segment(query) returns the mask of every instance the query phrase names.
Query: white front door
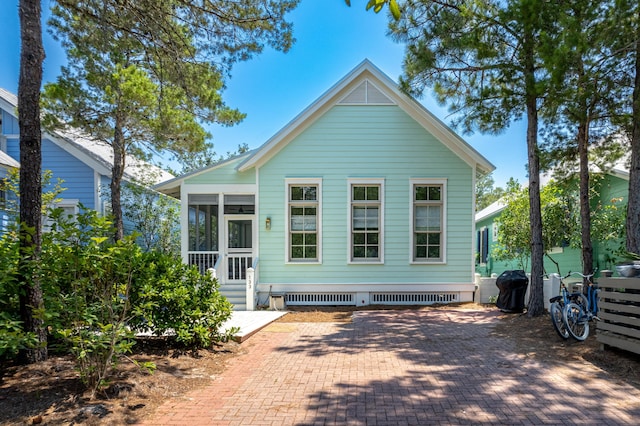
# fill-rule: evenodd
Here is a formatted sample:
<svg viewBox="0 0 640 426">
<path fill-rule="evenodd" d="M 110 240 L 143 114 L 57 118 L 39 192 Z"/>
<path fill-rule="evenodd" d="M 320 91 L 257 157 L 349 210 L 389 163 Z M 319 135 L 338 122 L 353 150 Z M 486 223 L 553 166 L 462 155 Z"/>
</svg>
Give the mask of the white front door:
<svg viewBox="0 0 640 426">
<path fill-rule="evenodd" d="M 238 283 L 246 281 L 246 269 L 252 266 L 254 255 L 253 251 L 254 241 L 254 231 L 253 227 L 254 215 L 225 215 L 225 244 L 226 250 L 225 283 Z"/>
</svg>

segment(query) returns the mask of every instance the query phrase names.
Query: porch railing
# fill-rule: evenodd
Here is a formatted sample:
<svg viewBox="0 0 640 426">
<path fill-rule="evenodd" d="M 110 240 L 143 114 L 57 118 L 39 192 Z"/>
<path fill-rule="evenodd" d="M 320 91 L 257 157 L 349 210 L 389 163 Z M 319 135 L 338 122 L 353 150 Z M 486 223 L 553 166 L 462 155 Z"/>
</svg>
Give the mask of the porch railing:
<svg viewBox="0 0 640 426">
<path fill-rule="evenodd" d="M 219 257 L 219 252 L 215 251 L 198 251 L 194 252 L 188 252 L 188 265 L 197 265 L 200 272 L 202 274 L 206 273 L 210 269 L 216 267 L 216 263 Z"/>
<path fill-rule="evenodd" d="M 231 281 L 232 280 L 246 280 L 246 270 L 252 266 L 253 258 L 251 255 L 237 254 L 227 255 L 227 264 L 228 272 L 227 279 Z"/>
</svg>

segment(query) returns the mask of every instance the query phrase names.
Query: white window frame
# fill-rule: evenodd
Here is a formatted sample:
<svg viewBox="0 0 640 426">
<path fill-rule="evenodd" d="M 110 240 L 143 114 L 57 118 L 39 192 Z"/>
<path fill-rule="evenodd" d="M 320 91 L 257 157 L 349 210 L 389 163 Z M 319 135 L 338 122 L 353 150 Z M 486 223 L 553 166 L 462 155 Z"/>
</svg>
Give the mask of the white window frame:
<svg viewBox="0 0 640 426">
<path fill-rule="evenodd" d="M 322 178 L 285 178 L 285 215 L 286 219 L 285 252 L 285 263 L 298 265 L 303 264 L 322 264 Z M 292 259 L 291 254 L 291 223 L 290 206 L 297 203 L 290 202 L 290 191 L 293 186 L 317 186 L 316 215 L 316 235 L 317 255 L 316 259 L 307 260 L 303 259 Z M 305 204 L 303 202 L 299 204 Z"/>
<path fill-rule="evenodd" d="M 65 209 L 69 208 L 73 209 L 73 213 L 74 219 L 79 214 L 79 207 L 80 199 L 61 199 L 53 203 L 53 208 L 60 208 Z M 50 232 L 52 222 L 47 213 L 42 216 L 42 228 L 43 232 Z"/>
<path fill-rule="evenodd" d="M 384 264 L 384 214 L 385 208 L 384 204 L 385 196 L 384 186 L 385 180 L 381 178 L 350 178 L 348 181 L 348 202 L 347 206 L 348 214 L 348 222 L 347 226 L 349 237 L 349 242 L 347 256 L 347 262 L 350 264 Z M 379 208 L 379 227 L 378 231 L 379 237 L 378 247 L 379 245 L 378 259 L 357 258 L 353 257 L 353 206 L 362 204 L 376 204 Z M 375 203 L 363 201 L 353 201 L 353 188 L 358 186 L 377 186 L 379 189 L 379 200 Z"/>
<path fill-rule="evenodd" d="M 479 258 L 478 260 L 478 264 L 484 266 L 487 264 L 489 257 L 490 242 L 489 237 L 489 229 L 486 225 L 478 230 L 479 234 L 477 236 L 479 239 L 477 243 L 479 248 L 478 253 Z M 485 248 L 484 241 L 484 236 L 486 233 L 487 243 Z"/>
<path fill-rule="evenodd" d="M 446 264 L 447 260 L 446 254 L 447 250 L 447 200 L 448 196 L 447 187 L 447 179 L 441 178 L 412 178 L 409 183 L 409 230 L 410 239 L 409 254 L 409 264 Z M 442 197 L 441 204 L 441 241 L 440 258 L 436 259 L 416 259 L 414 255 L 415 251 L 414 210 L 415 206 L 414 193 L 416 186 L 428 186 L 430 185 L 442 187 L 441 193 Z"/>
</svg>

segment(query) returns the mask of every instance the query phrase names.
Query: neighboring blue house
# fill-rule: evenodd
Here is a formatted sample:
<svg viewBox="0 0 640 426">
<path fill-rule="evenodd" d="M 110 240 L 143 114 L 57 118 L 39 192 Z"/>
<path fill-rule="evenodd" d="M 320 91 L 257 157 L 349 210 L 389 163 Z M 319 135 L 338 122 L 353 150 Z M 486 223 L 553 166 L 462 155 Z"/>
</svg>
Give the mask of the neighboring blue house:
<svg viewBox="0 0 640 426">
<path fill-rule="evenodd" d="M 213 266 L 225 293 L 238 309 L 251 309 L 276 297 L 288 304 L 326 305 L 423 304 L 472 300 L 474 289 L 474 190 L 476 173 L 493 171 L 493 165 L 415 100 L 402 93 L 394 82 L 366 59 L 255 151 L 159 185 L 155 188 L 182 200 L 182 253 L 186 262 L 199 265 L 203 271 Z"/>
<path fill-rule="evenodd" d="M 70 213 L 77 213 L 79 203 L 104 214 L 107 201 L 104 190 L 109 188 L 113 155 L 111 147 L 107 144 L 76 135 L 64 134 L 60 132 L 42 132 L 42 169 L 52 171 L 54 184 L 58 177 L 65 182 L 61 185 L 66 189 L 61 195 L 61 200 L 56 204 Z M 0 159 L 2 159 L 0 169 L 0 178 L 5 178 L 7 167 L 19 167 L 19 126 L 16 112 L 17 106 L 17 96 L 0 88 Z M 127 166 L 124 177 L 125 181 L 130 181 L 150 170 L 157 176 L 154 182 L 159 182 L 172 178 L 172 175 L 146 163 L 127 157 Z"/>
<path fill-rule="evenodd" d="M 498 261 L 494 259 L 492 254 L 497 244 L 500 231 L 498 219 L 506 206 L 503 200 L 499 200 L 476 214 L 476 272 L 484 276 L 499 275 L 506 270 L 523 269 L 517 260 L 505 261 Z M 611 200 L 618 199 L 624 200 L 621 204 L 625 204 L 628 197 L 629 172 L 623 161 L 621 161 L 605 173 L 603 179 L 599 181 L 597 191 L 599 198 L 590 200 L 594 209 L 598 204 L 603 205 L 611 204 Z M 546 273 L 557 273 L 559 268 L 561 274 L 566 274 L 571 271 L 582 271 L 582 259 L 580 249 L 568 247 L 553 247 L 549 249 L 549 254 L 558 265 L 557 267 L 546 255 L 544 259 L 544 265 Z M 617 247 L 615 243 L 605 243 L 593 240 L 593 245 L 595 267 L 598 271 L 615 269 L 616 258 L 614 252 Z M 529 270 L 530 265 L 526 265 L 524 269 Z"/>
<path fill-rule="evenodd" d="M 0 233 L 4 232 L 11 221 L 11 212 L 8 210 L 7 201 L 8 194 L 0 187 Z M 0 149 L 0 180 L 5 179 L 12 169 L 18 169 L 20 165 L 17 161 Z M 0 144 L 2 143 L 2 139 L 0 139 Z"/>
</svg>

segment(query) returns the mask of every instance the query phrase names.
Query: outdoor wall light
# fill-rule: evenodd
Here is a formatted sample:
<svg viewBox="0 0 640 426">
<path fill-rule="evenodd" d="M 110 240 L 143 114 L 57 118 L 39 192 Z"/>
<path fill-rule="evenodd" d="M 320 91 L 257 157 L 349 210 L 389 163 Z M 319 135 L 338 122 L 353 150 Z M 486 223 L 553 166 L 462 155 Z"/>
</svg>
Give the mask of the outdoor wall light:
<svg viewBox="0 0 640 426">
<path fill-rule="evenodd" d="M 265 223 L 266 230 L 270 230 L 271 228 L 271 218 L 269 217 L 267 217 Z"/>
</svg>

